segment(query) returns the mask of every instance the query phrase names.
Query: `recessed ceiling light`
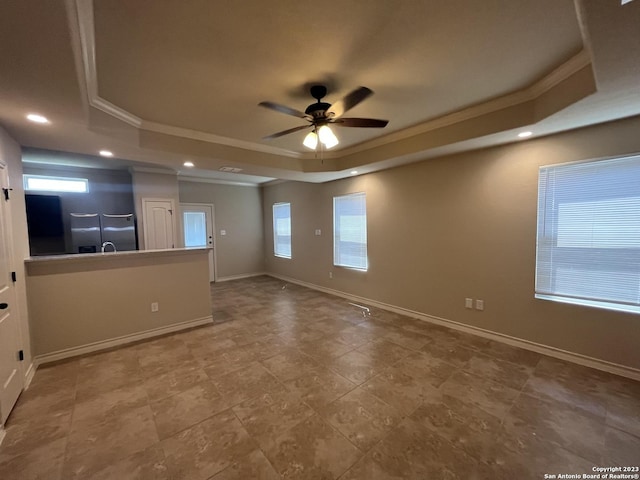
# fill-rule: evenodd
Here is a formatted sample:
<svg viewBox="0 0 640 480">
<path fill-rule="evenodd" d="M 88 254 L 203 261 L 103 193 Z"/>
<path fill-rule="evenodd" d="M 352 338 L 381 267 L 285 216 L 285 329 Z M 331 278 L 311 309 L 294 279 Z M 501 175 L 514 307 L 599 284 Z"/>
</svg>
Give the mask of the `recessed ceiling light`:
<svg viewBox="0 0 640 480">
<path fill-rule="evenodd" d="M 100 150 L 99 153 L 101 156 L 108 157 L 113 157 L 113 153 L 111 151 L 107 150 Z"/>
<path fill-rule="evenodd" d="M 533 132 L 529 131 L 522 131 L 524 132 L 520 132 L 518 135 L 519 138 L 525 138 L 531 136 Z"/>
<path fill-rule="evenodd" d="M 27 119 L 32 122 L 42 124 L 46 124 L 50 123 L 48 119 L 42 115 L 31 113 L 26 116 Z"/>
<path fill-rule="evenodd" d="M 350 172 L 351 175 L 355 175 L 359 173 L 358 172 L 357 170 L 354 170 Z"/>
<path fill-rule="evenodd" d="M 183 166 L 188 167 L 194 167 L 194 163 L 190 161 L 185 161 L 183 164 Z"/>
</svg>

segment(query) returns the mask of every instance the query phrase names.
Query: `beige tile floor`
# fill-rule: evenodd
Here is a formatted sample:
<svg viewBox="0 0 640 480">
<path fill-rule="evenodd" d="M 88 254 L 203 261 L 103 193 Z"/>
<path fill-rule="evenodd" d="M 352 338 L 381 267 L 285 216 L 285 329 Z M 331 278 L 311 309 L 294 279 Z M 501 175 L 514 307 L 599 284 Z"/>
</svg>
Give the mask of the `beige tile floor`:
<svg viewBox="0 0 640 480">
<path fill-rule="evenodd" d="M 26 479 L 215 479 L 340 479 L 345 480 L 426 479 L 543 479 L 545 473 L 591 473 L 594 466 L 636 466 L 640 464 L 640 383 L 372 308 L 368 316 L 345 300 L 265 277 L 213 285 L 212 294 L 216 324 L 39 369 L 29 389 L 22 395 L 7 424 L 7 435 L 0 449 L 0 479 Z"/>
</svg>

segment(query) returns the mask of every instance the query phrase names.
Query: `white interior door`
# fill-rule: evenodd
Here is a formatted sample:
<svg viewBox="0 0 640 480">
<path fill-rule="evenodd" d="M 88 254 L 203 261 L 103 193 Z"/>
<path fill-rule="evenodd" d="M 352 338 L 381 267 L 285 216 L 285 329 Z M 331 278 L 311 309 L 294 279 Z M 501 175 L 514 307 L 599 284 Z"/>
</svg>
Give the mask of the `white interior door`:
<svg viewBox="0 0 640 480">
<path fill-rule="evenodd" d="M 143 221 L 144 229 L 145 249 L 166 249 L 175 248 L 175 222 L 174 215 L 175 207 L 172 199 L 142 199 L 143 207 Z"/>
<path fill-rule="evenodd" d="M 20 393 L 24 386 L 24 381 L 19 356 L 21 346 L 17 315 L 15 311 L 15 288 L 11 279 L 10 264 L 11 247 L 10 249 L 11 228 L 9 220 L 8 205 L 4 198 L 0 198 L 0 347 L 0 424 L 4 424 Z M 7 188 L 8 184 L 6 167 L 0 164 L 0 180 L 3 188 Z"/>
<path fill-rule="evenodd" d="M 216 268 L 216 263 L 215 248 L 213 234 L 215 230 L 214 225 L 214 206 L 210 204 L 181 204 L 181 207 L 183 216 L 184 240 L 185 247 L 210 247 L 209 256 L 209 262 L 210 282 L 215 282 Z"/>
</svg>

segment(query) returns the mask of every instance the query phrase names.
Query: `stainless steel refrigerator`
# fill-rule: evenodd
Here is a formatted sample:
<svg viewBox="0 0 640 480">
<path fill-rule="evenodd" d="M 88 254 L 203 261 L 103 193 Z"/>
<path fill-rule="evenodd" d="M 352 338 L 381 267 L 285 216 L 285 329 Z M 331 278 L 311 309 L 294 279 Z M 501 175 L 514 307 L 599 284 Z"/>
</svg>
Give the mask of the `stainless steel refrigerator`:
<svg viewBox="0 0 640 480">
<path fill-rule="evenodd" d="M 136 234 L 135 219 L 133 214 L 102 214 L 101 220 L 102 234 L 102 242 L 112 242 L 115 246 L 117 251 L 123 251 L 136 250 Z"/>
<path fill-rule="evenodd" d="M 90 214 L 84 213 L 71 213 L 71 219 L 70 223 L 71 229 L 72 245 L 74 253 L 93 253 L 100 252 L 102 243 L 101 236 L 101 232 L 100 219 L 97 213 Z"/>
</svg>

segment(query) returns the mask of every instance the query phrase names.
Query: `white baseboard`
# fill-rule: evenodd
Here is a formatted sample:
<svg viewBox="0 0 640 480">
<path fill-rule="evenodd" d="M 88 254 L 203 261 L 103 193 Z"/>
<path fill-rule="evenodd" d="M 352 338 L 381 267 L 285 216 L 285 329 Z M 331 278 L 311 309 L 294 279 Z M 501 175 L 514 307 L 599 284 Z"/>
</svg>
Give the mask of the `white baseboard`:
<svg viewBox="0 0 640 480">
<path fill-rule="evenodd" d="M 25 375 L 25 379 L 24 388 L 25 390 L 28 389 L 35 374 L 36 369 L 36 365 L 33 361 L 32 362 L 29 366 Z"/>
<path fill-rule="evenodd" d="M 635 380 L 640 381 L 640 369 L 627 366 L 542 344 L 476 327 L 450 320 L 430 315 L 343 292 L 292 278 L 272 273 L 266 273 L 266 275 L 288 282 L 299 285 L 361 303 L 428 322 L 482 337 L 556 358 L 596 369 Z"/>
<path fill-rule="evenodd" d="M 34 357 L 35 367 L 48 363 L 69 358 L 115 347 L 175 332 L 182 330 L 213 323 L 212 315 L 205 317 L 167 326 L 114 338 L 80 346 L 62 350 L 42 355 L 38 355 Z"/>
<path fill-rule="evenodd" d="M 222 282 L 236 280 L 253 277 L 266 275 L 270 275 L 265 272 L 254 272 L 256 273 L 252 273 L 242 274 L 216 278 L 216 283 L 218 282 Z"/>
</svg>

